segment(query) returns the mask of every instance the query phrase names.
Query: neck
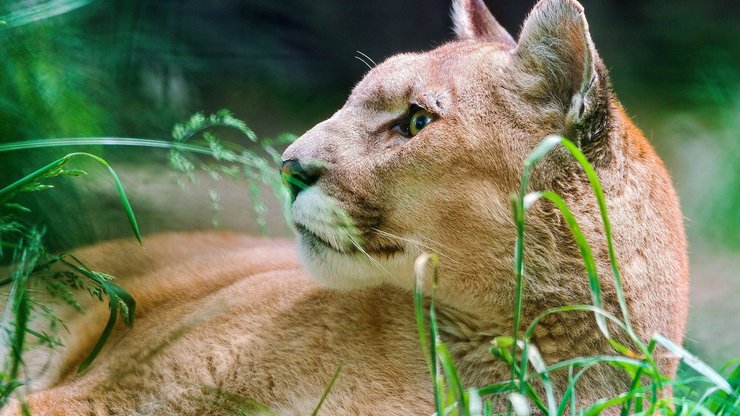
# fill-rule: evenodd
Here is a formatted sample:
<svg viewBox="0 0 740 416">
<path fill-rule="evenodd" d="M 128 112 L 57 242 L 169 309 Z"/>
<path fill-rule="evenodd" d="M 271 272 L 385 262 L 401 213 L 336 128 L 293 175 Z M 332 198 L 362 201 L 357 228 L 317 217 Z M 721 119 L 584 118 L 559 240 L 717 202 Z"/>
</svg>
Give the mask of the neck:
<svg viewBox="0 0 740 416">
<path fill-rule="evenodd" d="M 503 380 L 507 377 L 507 366 L 490 353 L 491 343 L 495 337 L 510 333 L 510 328 L 500 322 L 480 318 L 445 305 L 435 304 L 437 315 L 437 326 L 440 338 L 445 344 L 452 356 L 463 382 L 465 386 L 478 385 L 483 385 Z"/>
</svg>

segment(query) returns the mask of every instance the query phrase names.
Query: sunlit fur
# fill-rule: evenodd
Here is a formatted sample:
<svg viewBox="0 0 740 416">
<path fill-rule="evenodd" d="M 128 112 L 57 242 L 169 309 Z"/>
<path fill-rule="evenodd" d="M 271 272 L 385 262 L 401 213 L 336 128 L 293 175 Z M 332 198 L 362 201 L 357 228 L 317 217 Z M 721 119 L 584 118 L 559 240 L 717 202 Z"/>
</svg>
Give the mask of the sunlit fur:
<svg viewBox="0 0 740 416">
<path fill-rule="evenodd" d="M 113 242 L 81 250 L 79 255 L 94 268 L 114 274 L 139 302 L 135 329 L 117 331 L 88 372 L 78 377 L 73 371 L 96 340 L 106 318 L 106 305 L 93 304 L 85 317 L 70 321 L 70 335 L 28 398 L 32 414 L 142 413 L 147 414 L 218 414 L 219 391 L 254 399 L 285 415 L 309 414 L 337 367 L 343 370 L 321 413 L 337 415 L 377 414 L 381 415 L 433 414 L 432 386 L 417 335 L 411 296 L 413 260 L 425 250 L 440 254 L 440 274 L 436 290 L 440 335 L 452 354 L 465 386 L 480 386 L 508 379 L 511 369 L 488 353 L 493 337 L 512 334 L 514 302 L 513 250 L 516 231 L 511 215 L 510 195 L 518 190 L 524 158 L 549 134 L 566 135 L 578 144 L 597 170 L 605 192 L 633 328 L 644 341 L 657 332 L 680 344 L 687 314 L 687 275 L 686 246 L 677 198 L 663 164 L 612 94 L 607 72 L 592 43 L 581 5 L 572 0 L 541 0 L 526 20 L 517 43 L 507 37 L 480 0 L 456 0 L 453 24 L 461 38 L 428 52 L 396 55 L 375 67 L 356 85 L 345 105 L 330 118 L 311 129 L 286 150 L 283 159 L 324 166 L 310 187 L 299 192 L 291 212 L 300 234 L 297 245 L 303 268 L 291 243 L 211 233 L 155 236 L 146 239 L 147 250 L 137 250 L 133 243 Z M 522 325 L 549 307 L 590 303 L 591 296 L 579 250 L 557 209 L 541 200 L 527 210 Z M 594 251 L 607 309 L 619 315 L 598 206 L 582 169 L 563 149 L 557 149 L 534 169 L 529 190 L 552 190 L 560 193 L 573 211 Z M 614 353 L 588 313 L 554 314 L 540 323 L 532 339 L 547 364 L 575 357 Z M 587 370 L 577 386 L 577 406 L 584 407 L 599 399 L 615 397 L 628 388 L 629 378 L 620 370 L 604 364 Z M 414 103 L 433 114 L 435 120 L 410 139 L 393 127 Z M 676 360 L 659 350 L 660 364 L 668 376 L 675 374 Z M 568 375 L 563 371 L 550 374 L 559 398 Z M 432 285 L 426 280 L 423 293 L 431 295 Z M 31 355 L 37 369 L 43 354 Z"/>
</svg>

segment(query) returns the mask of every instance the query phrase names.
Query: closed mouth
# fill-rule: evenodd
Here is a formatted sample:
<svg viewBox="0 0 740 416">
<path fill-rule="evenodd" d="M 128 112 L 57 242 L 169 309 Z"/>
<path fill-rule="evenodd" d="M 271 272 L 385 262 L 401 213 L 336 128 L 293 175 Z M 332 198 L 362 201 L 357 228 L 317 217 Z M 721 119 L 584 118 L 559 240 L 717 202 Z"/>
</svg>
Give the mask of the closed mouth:
<svg viewBox="0 0 740 416">
<path fill-rule="evenodd" d="M 323 246 L 335 252 L 343 254 L 348 254 L 353 251 L 347 250 L 343 250 L 339 249 L 306 227 L 297 223 L 293 223 L 297 231 L 314 246 L 318 245 Z M 354 250 L 354 247 L 351 248 Z"/>
<path fill-rule="evenodd" d="M 322 246 L 340 254 L 351 254 L 362 253 L 372 255 L 383 258 L 389 258 L 404 251 L 402 246 L 396 245 L 369 244 L 361 249 L 353 245 L 348 247 L 338 248 L 320 236 L 311 231 L 310 229 L 303 225 L 296 223 L 294 225 L 296 229 L 307 242 L 314 247 L 318 246 Z"/>
</svg>

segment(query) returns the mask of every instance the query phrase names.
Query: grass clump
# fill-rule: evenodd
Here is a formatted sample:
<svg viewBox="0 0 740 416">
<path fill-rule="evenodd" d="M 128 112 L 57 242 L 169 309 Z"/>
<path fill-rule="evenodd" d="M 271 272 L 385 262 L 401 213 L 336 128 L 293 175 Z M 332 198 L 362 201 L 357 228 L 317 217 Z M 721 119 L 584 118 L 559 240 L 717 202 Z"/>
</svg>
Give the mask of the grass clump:
<svg viewBox="0 0 740 416">
<path fill-rule="evenodd" d="M 42 241 L 43 231 L 26 223 L 19 215 L 30 212 L 27 208 L 10 201 L 19 193 L 40 191 L 54 188 L 47 181 L 58 176 L 83 176 L 85 171 L 67 167 L 75 159 L 90 158 L 106 167 L 113 178 L 125 212 L 135 236 L 141 243 L 141 234 L 134 214 L 121 182 L 107 161 L 93 154 L 80 152 L 69 154 L 48 164 L 0 189 L 0 242 L 0 256 L 4 253 L 2 249 L 10 249 L 13 255 L 9 277 L 0 276 L 0 287 L 9 286 L 1 323 L 0 344 L 8 350 L 0 374 L 0 406 L 4 405 L 14 391 L 24 383 L 20 372 L 24 364 L 23 353 L 28 343 L 27 336 L 31 335 L 41 343 L 51 348 L 62 345 L 55 332 L 65 326 L 49 304 L 39 302 L 33 297 L 32 280 L 40 280 L 50 296 L 80 311 L 82 309 L 72 290 L 86 288 L 90 295 L 102 301 L 107 297 L 110 309 L 109 321 L 93 349 L 81 363 L 78 371 L 84 371 L 95 358 L 106 342 L 119 315 L 128 326 L 133 324 L 135 301 L 127 292 L 112 282 L 113 276 L 91 270 L 73 256 L 66 254 L 56 256 L 46 253 Z M 48 323 L 51 333 L 33 329 L 30 325 L 34 313 L 40 314 Z M 60 265 L 61 269 L 51 270 L 54 264 Z"/>
</svg>

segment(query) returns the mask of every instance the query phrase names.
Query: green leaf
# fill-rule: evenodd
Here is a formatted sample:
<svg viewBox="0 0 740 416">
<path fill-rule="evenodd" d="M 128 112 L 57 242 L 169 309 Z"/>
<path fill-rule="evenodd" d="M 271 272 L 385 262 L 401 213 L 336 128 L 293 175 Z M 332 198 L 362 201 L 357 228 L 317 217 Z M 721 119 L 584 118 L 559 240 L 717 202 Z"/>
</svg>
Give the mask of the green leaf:
<svg viewBox="0 0 740 416">
<path fill-rule="evenodd" d="M 0 189 L 0 203 L 5 202 L 14 195 L 32 184 L 52 171 L 57 170 L 67 163 L 72 156 L 68 155 L 60 159 L 56 160 L 28 175 L 16 181 L 2 189 Z"/>
<path fill-rule="evenodd" d="M 115 326 L 119 312 L 128 326 L 133 325 L 136 304 L 132 296 L 122 288 L 110 282 L 112 276 L 102 273 L 92 271 L 76 258 L 70 255 L 70 257 L 79 264 L 74 264 L 64 259 L 61 259 L 62 264 L 92 280 L 106 295 L 109 300 L 109 318 L 98 340 L 87 357 L 83 360 L 78 369 L 78 373 L 84 372 L 98 355 L 110 336 Z"/>
<path fill-rule="evenodd" d="M 53 185 L 45 184 L 35 182 L 30 184 L 29 184 L 22 188 L 20 192 L 34 192 L 41 191 L 54 188 L 54 186 Z"/>
<path fill-rule="evenodd" d="M 15 203 L 6 203 L 2 206 L 6 209 L 14 210 L 19 211 L 25 213 L 30 213 L 31 211 L 30 209 L 22 205 Z"/>
<path fill-rule="evenodd" d="M 467 414 L 467 405 L 465 401 L 465 396 L 464 389 L 462 385 L 450 354 L 444 343 L 439 342 L 436 346 L 436 351 L 440 362 L 446 374 L 449 386 L 454 395 L 460 415 L 462 416 Z"/>
<path fill-rule="evenodd" d="M 2 314 L 3 318 L 12 316 L 13 321 L 12 330 L 3 328 L 8 331 L 9 353 L 4 362 L 0 375 L 0 408 L 6 403 L 9 396 L 15 389 L 21 385 L 18 380 L 19 371 L 23 363 L 23 351 L 29 327 L 31 308 L 27 287 L 27 282 L 32 272 L 36 266 L 43 252 L 41 241 L 42 234 L 32 228 L 26 238 L 21 240 L 18 247 L 14 252 L 14 266 L 11 273 L 11 285 L 8 295 L 8 301 Z"/>
<path fill-rule="evenodd" d="M 509 382 L 500 382 L 485 386 L 478 389 L 478 393 L 482 396 L 499 394 L 511 392 L 517 390 L 517 386 L 513 383 Z"/>
<path fill-rule="evenodd" d="M 77 169 L 66 169 L 61 172 L 65 175 L 76 177 L 78 176 L 87 175 L 87 172 Z"/>
<path fill-rule="evenodd" d="M 0 190 L 0 203 L 4 202 L 20 191 L 48 189 L 51 185 L 38 184 L 36 180 L 58 175 L 63 173 L 62 167 L 69 162 L 72 158 L 81 157 L 87 157 L 93 159 L 105 167 L 113 178 L 128 220 L 136 237 L 140 244 L 142 240 L 140 231 L 134 214 L 122 184 L 116 173 L 108 163 L 107 161 L 93 154 L 81 152 L 67 154 L 62 158 L 54 161 L 32 173 L 20 179 L 8 186 Z"/>
</svg>

